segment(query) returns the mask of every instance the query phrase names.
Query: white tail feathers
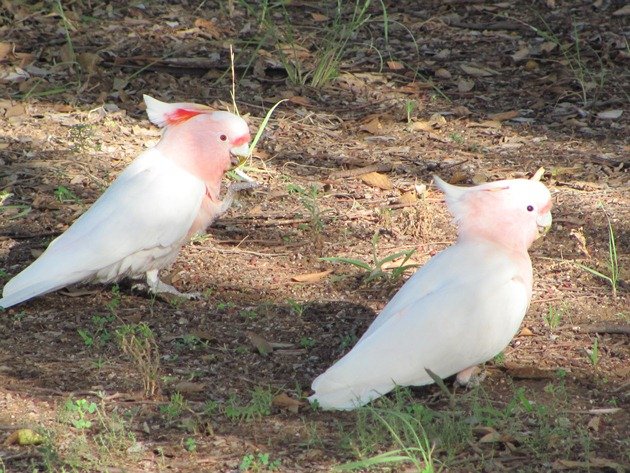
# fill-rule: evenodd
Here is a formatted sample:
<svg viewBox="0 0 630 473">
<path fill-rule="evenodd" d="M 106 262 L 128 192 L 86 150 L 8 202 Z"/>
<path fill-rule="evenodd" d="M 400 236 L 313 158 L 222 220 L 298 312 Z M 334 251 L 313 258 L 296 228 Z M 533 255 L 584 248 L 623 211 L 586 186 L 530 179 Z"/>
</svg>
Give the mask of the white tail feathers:
<svg viewBox="0 0 630 473">
<path fill-rule="evenodd" d="M 15 291 L 14 292 L 8 291 L 6 286 L 3 293 L 4 298 L 0 299 L 0 308 L 6 309 L 37 296 L 51 292 L 61 288 L 67 285 L 65 282 L 61 283 L 49 280 L 36 283 Z"/>
</svg>

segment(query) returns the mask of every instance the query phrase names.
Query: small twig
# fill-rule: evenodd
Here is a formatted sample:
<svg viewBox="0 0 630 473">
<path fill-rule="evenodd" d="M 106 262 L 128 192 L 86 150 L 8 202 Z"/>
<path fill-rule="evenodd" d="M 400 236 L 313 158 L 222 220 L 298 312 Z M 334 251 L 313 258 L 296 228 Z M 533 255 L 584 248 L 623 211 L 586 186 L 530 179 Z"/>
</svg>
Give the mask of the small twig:
<svg viewBox="0 0 630 473">
<path fill-rule="evenodd" d="M 358 176 L 372 172 L 386 172 L 390 171 L 394 167 L 390 164 L 377 164 L 375 165 L 370 165 L 360 168 L 332 172 L 329 176 L 330 178 L 353 177 Z"/>
<path fill-rule="evenodd" d="M 627 381 L 620 386 L 610 391 L 613 393 L 621 392 L 629 389 L 630 387 L 630 381 Z"/>
<path fill-rule="evenodd" d="M 230 54 L 231 76 L 232 80 L 231 89 L 231 94 L 232 102 L 234 109 L 234 113 L 239 114 L 238 109 L 236 103 L 236 92 L 235 77 L 234 56 L 233 47 L 230 43 Z"/>
<path fill-rule="evenodd" d="M 620 412 L 624 410 L 623 408 L 616 407 L 614 408 L 595 408 L 587 410 L 570 410 L 565 412 L 575 414 L 598 415 L 613 414 Z"/>
<path fill-rule="evenodd" d="M 273 220 L 269 220 L 258 222 L 253 221 L 247 224 L 250 226 L 257 227 L 265 227 L 278 225 L 279 226 L 286 225 L 290 225 L 302 223 L 307 223 L 312 220 L 309 218 L 303 218 L 299 219 Z M 235 221 L 239 221 L 241 219 L 237 219 L 227 220 L 228 219 L 216 222 L 213 226 L 216 227 L 224 227 L 234 223 Z"/>
<path fill-rule="evenodd" d="M 247 250 L 237 249 L 239 248 L 231 249 L 226 249 L 218 248 L 210 246 L 196 245 L 189 247 L 200 250 L 207 250 L 216 252 L 221 253 L 225 253 L 248 254 L 261 257 L 274 257 L 287 256 L 292 253 L 263 253 Z"/>
<path fill-rule="evenodd" d="M 579 332 L 584 333 L 596 333 L 617 334 L 621 334 L 630 335 L 630 325 L 624 324 L 620 324 L 603 322 L 598 324 L 585 325 L 576 327 Z"/>
<path fill-rule="evenodd" d="M 452 27 L 465 29 L 480 30 L 498 31 L 502 30 L 511 31 L 530 31 L 530 29 L 517 23 L 506 21 L 500 21 L 488 23 L 466 23 L 455 21 L 451 21 L 446 23 Z"/>
</svg>

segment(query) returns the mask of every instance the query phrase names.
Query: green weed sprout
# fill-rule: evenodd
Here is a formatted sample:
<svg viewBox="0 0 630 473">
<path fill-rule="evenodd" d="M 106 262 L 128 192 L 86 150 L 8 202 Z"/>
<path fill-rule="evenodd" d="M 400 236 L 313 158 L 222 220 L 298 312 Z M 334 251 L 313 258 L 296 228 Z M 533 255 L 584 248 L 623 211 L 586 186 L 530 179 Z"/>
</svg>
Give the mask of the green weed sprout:
<svg viewBox="0 0 630 473">
<path fill-rule="evenodd" d="M 608 274 L 605 274 L 590 267 L 579 263 L 575 263 L 579 267 L 595 276 L 608 281 L 611 286 L 614 298 L 616 296 L 619 283 L 619 272 L 620 274 L 615 235 L 609 217 L 606 215 L 608 226 L 609 239 L 608 244 L 608 259 L 607 264 Z"/>
<path fill-rule="evenodd" d="M 403 275 L 406 270 L 418 266 L 415 264 L 406 264 L 409 260 L 416 250 L 414 249 L 397 252 L 383 258 L 378 259 L 378 246 L 379 236 L 376 232 L 372 238 L 373 254 L 373 260 L 371 264 L 367 262 L 353 258 L 343 257 L 328 257 L 320 258 L 320 260 L 336 263 L 344 263 L 352 265 L 364 270 L 368 273 L 364 282 L 369 282 L 379 278 L 388 278 L 395 281 Z M 391 262 L 403 256 L 400 265 L 392 269 L 390 273 L 387 273 L 383 266 Z"/>
</svg>

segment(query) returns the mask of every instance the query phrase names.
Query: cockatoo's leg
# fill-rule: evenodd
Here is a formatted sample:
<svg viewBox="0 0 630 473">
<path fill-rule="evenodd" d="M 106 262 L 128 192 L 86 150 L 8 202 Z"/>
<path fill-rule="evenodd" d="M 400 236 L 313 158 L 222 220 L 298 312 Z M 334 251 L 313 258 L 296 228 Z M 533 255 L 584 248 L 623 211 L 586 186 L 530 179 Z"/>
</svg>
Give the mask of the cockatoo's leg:
<svg viewBox="0 0 630 473">
<path fill-rule="evenodd" d="M 484 380 L 486 375 L 477 365 L 470 367 L 465 369 L 459 372 L 456 377 L 456 384 L 466 387 L 470 388 L 478 385 Z"/>
<path fill-rule="evenodd" d="M 187 293 L 183 293 L 179 291 L 174 287 L 161 281 L 158 276 L 159 270 L 155 269 L 156 270 L 147 271 L 146 274 L 148 289 L 150 293 L 155 294 L 165 293 L 174 295 L 188 299 L 196 299 L 201 297 L 201 293 L 195 292 Z"/>
<path fill-rule="evenodd" d="M 232 204 L 234 199 L 239 192 L 247 190 L 252 189 L 261 185 L 255 181 L 247 181 L 245 182 L 241 182 L 233 183 L 228 187 L 220 206 L 213 215 L 211 221 L 207 225 L 208 228 L 211 225 L 219 218 L 228 211 Z"/>
<path fill-rule="evenodd" d="M 247 181 L 245 182 L 241 182 L 233 183 L 228 187 L 217 214 L 217 217 L 221 215 L 226 212 L 230 207 L 237 193 L 243 191 L 251 189 L 259 186 L 259 183 L 255 181 Z"/>
</svg>

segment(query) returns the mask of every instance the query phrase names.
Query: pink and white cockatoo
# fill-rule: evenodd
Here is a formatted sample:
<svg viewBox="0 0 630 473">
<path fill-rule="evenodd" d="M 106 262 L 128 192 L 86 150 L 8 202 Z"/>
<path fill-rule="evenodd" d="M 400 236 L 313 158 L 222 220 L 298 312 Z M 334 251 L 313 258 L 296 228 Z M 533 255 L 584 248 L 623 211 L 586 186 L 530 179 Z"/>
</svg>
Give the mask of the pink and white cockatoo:
<svg viewBox="0 0 630 473">
<path fill-rule="evenodd" d="M 458 241 L 434 257 L 411 277 L 385 307 L 351 351 L 313 381 L 312 388 L 315 392 L 308 400 L 317 401 L 322 408 L 346 410 L 361 406 L 389 392 L 396 386 L 425 385 L 434 382 L 427 369 L 444 379 L 457 373 L 457 381 L 462 384 L 470 383 L 476 365 L 487 361 L 504 349 L 518 330 L 528 308 L 532 295 L 533 274 L 528 248 L 539 235 L 539 230 L 549 228 L 552 220 L 550 211 L 552 203 L 548 189 L 537 180 L 504 180 L 467 188 L 450 185 L 435 176 L 435 183 L 443 192 L 458 229 Z"/>
<path fill-rule="evenodd" d="M 205 230 L 216 218 L 228 209 L 237 191 L 256 186 L 254 182 L 243 182 L 230 185 L 223 201 L 220 197 L 222 177 L 231 164 L 231 157 L 247 155 L 250 136 L 248 126 L 242 118 L 226 111 L 214 111 L 206 106 L 190 103 L 164 103 L 144 94 L 149 120 L 165 130 L 158 144 L 142 153 L 125 169 L 97 201 L 61 235 L 52 242 L 41 256 L 4 286 L 0 307 L 6 308 L 40 295 L 80 282 L 114 282 L 126 277 L 137 278 L 145 275 L 149 289 L 152 293 L 169 293 L 181 295 L 175 288 L 162 282 L 158 276 L 159 270 L 171 264 L 190 237 Z"/>
</svg>

